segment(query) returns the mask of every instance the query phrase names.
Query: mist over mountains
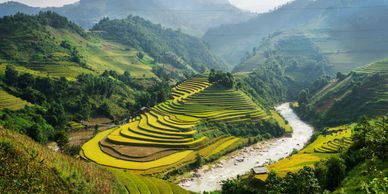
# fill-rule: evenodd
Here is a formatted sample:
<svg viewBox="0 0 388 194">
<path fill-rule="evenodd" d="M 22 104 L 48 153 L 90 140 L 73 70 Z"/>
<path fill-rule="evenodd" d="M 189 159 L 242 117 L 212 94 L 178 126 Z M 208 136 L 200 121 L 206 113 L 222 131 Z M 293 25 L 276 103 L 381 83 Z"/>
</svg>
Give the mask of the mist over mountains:
<svg viewBox="0 0 388 194">
<path fill-rule="evenodd" d="M 387 45 L 388 37 L 386 36 L 388 17 L 388 4 L 386 0 L 367 0 L 369 1 L 355 0 L 338 1 L 332 0 L 319 0 L 315 1 L 307 0 L 296 0 L 281 7 L 275 11 L 260 15 L 248 21 L 242 23 L 223 26 L 209 30 L 204 36 L 205 41 L 207 41 L 212 49 L 231 64 L 245 63 L 240 59 L 245 56 L 247 52 L 251 52 L 253 47 L 268 49 L 263 47 L 263 44 L 267 44 L 273 40 L 271 44 L 275 45 L 279 43 L 279 37 L 304 36 L 313 42 L 313 43 L 328 60 L 334 66 L 341 66 L 335 70 L 348 71 L 355 67 L 386 57 L 388 49 Z M 254 51 L 258 53 L 262 53 L 265 51 Z"/>
<path fill-rule="evenodd" d="M 190 34 L 200 36 L 204 34 L 209 28 L 225 24 L 239 23 L 248 19 L 254 15 L 248 12 L 243 11 L 235 7 L 226 0 L 213 0 L 209 1 L 201 0 L 182 0 L 178 1 L 166 0 L 144 0 L 140 1 L 130 0 L 82 0 L 76 3 L 57 8 L 35 8 L 16 2 L 11 2 L 0 4 L 0 16 L 11 15 L 20 12 L 31 14 L 41 11 L 51 10 L 69 18 L 69 19 L 85 28 L 90 28 L 100 20 L 106 17 L 114 19 L 120 19 L 125 18 L 129 15 L 139 16 L 152 21 L 154 23 L 159 23 L 166 27 L 178 29 Z"/>
</svg>

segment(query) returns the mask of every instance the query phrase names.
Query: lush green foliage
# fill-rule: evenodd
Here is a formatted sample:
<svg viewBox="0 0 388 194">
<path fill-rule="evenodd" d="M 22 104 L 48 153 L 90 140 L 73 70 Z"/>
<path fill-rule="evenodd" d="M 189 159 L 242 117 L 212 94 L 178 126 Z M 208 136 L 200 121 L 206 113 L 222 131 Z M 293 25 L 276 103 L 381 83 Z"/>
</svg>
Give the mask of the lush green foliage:
<svg viewBox="0 0 388 194">
<path fill-rule="evenodd" d="M 284 176 L 279 176 L 275 173 L 271 172 L 265 182 L 252 182 L 255 178 L 247 177 L 225 182 L 225 186 L 222 191 L 226 193 L 240 192 L 259 193 L 322 193 L 335 191 L 341 194 L 341 190 L 351 191 L 357 193 L 361 193 L 365 191 L 372 193 L 376 191 L 384 191 L 385 187 L 378 184 L 386 182 L 388 174 L 386 167 L 387 153 L 388 151 L 386 146 L 387 142 L 387 122 L 385 118 L 381 118 L 369 120 L 365 117 L 357 123 L 354 129 L 353 144 L 347 151 L 316 163 L 313 168 L 305 167 L 297 172 L 290 172 Z"/>
<path fill-rule="evenodd" d="M 100 76 L 88 74 L 80 74 L 75 81 L 69 81 L 65 78 L 54 79 L 45 77 L 36 77 L 27 73 L 21 74 L 9 65 L 6 69 L 4 81 L 7 84 L 3 87 L 11 93 L 25 100 L 38 106 L 23 109 L 16 112 L 8 111 L 2 112 L 2 124 L 11 129 L 27 134 L 34 139 L 43 143 L 50 139 L 56 140 L 55 135 L 54 128 L 60 131 L 65 129 L 68 122 L 73 121 L 87 120 L 91 117 L 101 115 L 117 120 L 139 113 L 141 107 L 146 106 L 152 106 L 159 102 L 163 101 L 170 98 L 170 88 L 168 82 L 164 81 L 158 81 L 154 79 L 149 80 L 150 87 L 144 88 L 141 83 L 132 78 L 128 72 L 120 75 L 113 71 L 105 72 Z M 130 88 L 137 88 L 142 91 L 133 90 Z"/>
<path fill-rule="evenodd" d="M 272 119 L 268 119 L 270 120 L 265 120 L 249 121 L 230 123 L 214 122 L 210 121 L 206 122 L 206 121 L 196 126 L 198 130 L 199 135 L 203 135 L 212 136 L 216 137 L 220 135 L 231 135 L 239 137 L 258 137 L 260 140 L 261 138 L 278 137 L 283 136 L 286 130 L 279 126 L 279 123 Z"/>
<path fill-rule="evenodd" d="M 209 83 L 210 83 L 222 86 L 226 88 L 233 88 L 234 86 L 234 78 L 232 74 L 228 72 L 227 73 L 220 71 L 216 71 L 213 69 L 211 69 L 208 77 Z"/>
<path fill-rule="evenodd" d="M 36 143 L 30 139 L 24 136 L 8 130 L 0 128 L 0 189 L 1 193 L 121 193 L 125 192 L 125 188 L 107 171 L 92 165 L 61 154 L 52 152 L 45 147 Z"/>
<path fill-rule="evenodd" d="M 297 111 L 301 117 L 312 122 L 317 126 L 334 126 L 355 121 L 363 115 L 371 117 L 387 114 L 388 106 L 386 91 L 386 86 L 388 83 L 388 78 L 387 69 L 388 65 L 387 61 L 381 61 L 355 70 L 344 78 L 343 75 L 339 75 L 338 79 L 329 82 L 319 89 L 310 88 L 302 91 L 299 95 L 299 107 Z M 326 79 L 323 81 L 319 81 L 319 86 L 320 86 L 327 82 Z"/>
<path fill-rule="evenodd" d="M 67 19 L 52 12 L 41 12 L 35 16 L 30 16 L 19 13 L 13 16 L 6 16 L 0 19 L 0 30 L 2 33 L 0 37 L 1 38 L 0 45 L 0 58 L 3 60 L 7 60 L 15 62 L 18 64 L 25 64 L 29 62 L 45 61 L 45 63 L 53 63 L 59 58 L 55 56 L 55 52 L 63 52 L 68 55 L 61 58 L 63 60 L 69 60 L 79 65 L 84 65 L 79 56 L 77 49 L 73 47 L 55 47 L 51 46 L 54 38 L 49 32 L 48 27 L 59 29 L 68 30 L 81 36 L 87 36 L 83 29 L 67 20 Z M 20 38 L 26 41 L 16 41 L 12 37 L 16 35 L 24 35 L 23 32 L 27 36 Z M 35 42 L 39 44 L 31 44 Z"/>
<path fill-rule="evenodd" d="M 171 64 L 177 68 L 191 70 L 192 68 L 196 70 L 202 71 L 208 67 L 212 67 L 221 69 L 224 65 L 222 61 L 211 53 L 204 42 L 198 39 L 174 30 L 164 28 L 159 25 L 156 25 L 139 17 L 130 16 L 125 19 L 117 20 L 119 19 L 112 20 L 105 18 L 93 27 L 93 30 L 98 31 L 102 31 L 102 36 L 107 39 L 115 41 L 144 51 L 148 53 L 158 62 Z"/>
</svg>

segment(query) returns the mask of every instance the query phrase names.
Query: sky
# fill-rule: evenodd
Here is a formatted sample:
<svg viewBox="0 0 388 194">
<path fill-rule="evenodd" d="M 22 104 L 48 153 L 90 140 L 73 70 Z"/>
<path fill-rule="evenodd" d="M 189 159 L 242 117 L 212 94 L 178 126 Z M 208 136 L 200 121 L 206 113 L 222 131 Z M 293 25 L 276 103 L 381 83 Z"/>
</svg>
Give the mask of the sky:
<svg viewBox="0 0 388 194">
<path fill-rule="evenodd" d="M 241 9 L 249 10 L 249 11 L 261 13 L 266 12 L 276 7 L 291 1 L 292 0 L 229 0 L 230 2 Z M 47 7 L 56 6 L 56 7 L 76 2 L 79 0 L 14 0 L 31 6 L 38 7 Z M 3 2 L 9 1 L 7 0 L 0 0 L 1 4 Z"/>
<path fill-rule="evenodd" d="M 267 12 L 273 9 L 274 8 L 284 4 L 291 1 L 292 0 L 228 0 L 237 7 L 241 9 L 248 10 L 253 12 L 262 13 Z"/>
</svg>

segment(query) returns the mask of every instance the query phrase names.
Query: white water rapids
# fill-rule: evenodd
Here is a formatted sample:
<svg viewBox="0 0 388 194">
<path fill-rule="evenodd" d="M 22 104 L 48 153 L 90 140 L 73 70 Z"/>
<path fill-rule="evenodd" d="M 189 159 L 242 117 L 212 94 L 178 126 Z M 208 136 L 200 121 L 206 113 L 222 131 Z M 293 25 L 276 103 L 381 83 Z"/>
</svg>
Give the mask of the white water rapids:
<svg viewBox="0 0 388 194">
<path fill-rule="evenodd" d="M 285 137 L 263 141 L 256 144 L 237 151 L 229 155 L 224 159 L 220 160 L 219 164 L 211 168 L 207 164 L 191 174 L 197 174 L 193 178 L 181 181 L 180 185 L 185 189 L 196 192 L 221 190 L 221 181 L 234 178 L 240 175 L 246 174 L 248 172 L 254 167 L 259 165 L 263 165 L 268 162 L 272 161 L 277 161 L 291 154 L 294 149 L 301 150 L 311 137 L 313 133 L 313 128 L 309 125 L 300 120 L 300 119 L 293 111 L 290 107 L 289 102 L 276 107 L 276 110 L 288 121 L 290 126 L 294 129 L 291 137 Z"/>
</svg>

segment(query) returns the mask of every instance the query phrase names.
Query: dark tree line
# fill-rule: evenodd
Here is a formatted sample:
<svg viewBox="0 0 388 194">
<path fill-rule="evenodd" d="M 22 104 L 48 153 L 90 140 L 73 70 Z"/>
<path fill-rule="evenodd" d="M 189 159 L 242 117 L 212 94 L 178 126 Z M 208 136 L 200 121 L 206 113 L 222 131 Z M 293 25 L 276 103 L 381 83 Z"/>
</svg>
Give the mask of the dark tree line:
<svg viewBox="0 0 388 194">
<path fill-rule="evenodd" d="M 144 106 L 151 106 L 170 98 L 170 87 L 167 81 L 160 81 L 153 79 L 146 82 L 151 85 L 146 87 L 140 82 L 132 78 L 128 72 L 122 74 L 112 71 L 107 71 L 100 75 L 80 74 L 75 81 L 70 81 L 63 77 L 59 78 L 36 77 L 28 73 L 20 73 L 11 66 L 7 66 L 5 72 L 2 87 L 10 93 L 27 101 L 35 105 L 18 111 L 2 111 L 0 115 L 2 118 L 2 125 L 21 132 L 27 134 L 38 142 L 47 142 L 48 139 L 66 139 L 56 134 L 65 129 L 68 122 L 85 120 L 97 115 L 103 115 L 111 118 L 115 120 L 121 119 L 139 113 L 139 109 Z"/>
<path fill-rule="evenodd" d="M 226 88 L 233 88 L 235 83 L 235 82 L 234 78 L 232 74 L 228 72 L 227 73 L 220 71 L 216 71 L 213 69 L 212 68 L 208 76 L 208 79 L 210 83 L 213 83 L 217 85 L 222 86 Z"/>
</svg>

